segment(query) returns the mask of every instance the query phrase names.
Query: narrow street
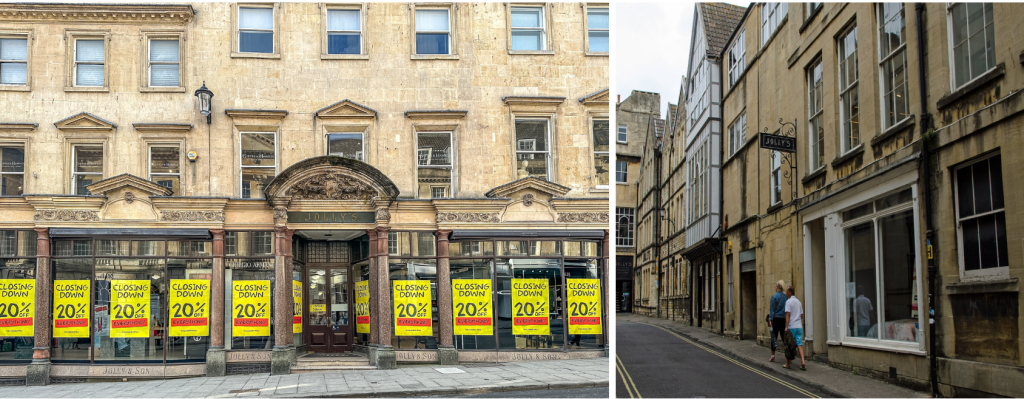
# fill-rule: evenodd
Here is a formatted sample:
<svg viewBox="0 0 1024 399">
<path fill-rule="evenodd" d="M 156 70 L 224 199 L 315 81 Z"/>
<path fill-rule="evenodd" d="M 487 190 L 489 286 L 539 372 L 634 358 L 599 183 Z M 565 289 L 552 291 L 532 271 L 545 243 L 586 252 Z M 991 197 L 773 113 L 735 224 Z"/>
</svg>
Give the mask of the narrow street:
<svg viewBox="0 0 1024 399">
<path fill-rule="evenodd" d="M 619 320 L 617 324 L 616 382 L 618 398 L 663 397 L 697 398 L 704 397 L 829 397 L 823 393 L 791 379 L 768 373 L 694 342 L 682 336 L 656 326 Z M 784 362 L 785 358 L 780 354 L 776 360 Z"/>
</svg>

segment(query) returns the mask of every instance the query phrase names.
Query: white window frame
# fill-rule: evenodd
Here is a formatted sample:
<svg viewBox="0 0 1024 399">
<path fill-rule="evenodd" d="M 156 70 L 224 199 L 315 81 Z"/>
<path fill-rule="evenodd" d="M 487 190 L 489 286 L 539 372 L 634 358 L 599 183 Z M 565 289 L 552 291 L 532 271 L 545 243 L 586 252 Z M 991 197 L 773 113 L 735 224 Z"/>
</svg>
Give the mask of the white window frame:
<svg viewBox="0 0 1024 399">
<path fill-rule="evenodd" d="M 239 167 L 239 171 L 238 180 L 240 184 L 239 187 L 239 198 L 246 198 L 242 196 L 244 191 L 244 180 L 243 176 L 246 169 L 273 169 L 275 177 L 278 173 L 277 169 L 280 157 L 280 145 L 278 132 L 258 131 L 239 131 L 238 141 L 239 145 L 239 151 L 237 160 Z M 269 133 L 274 135 L 274 140 L 275 162 L 273 166 L 255 166 L 251 165 L 247 166 L 243 166 L 242 163 L 244 148 L 242 145 L 242 135 L 247 134 L 267 134 Z M 262 196 L 260 197 L 255 197 L 256 199 L 263 198 Z M 250 199 L 253 198 L 250 191 Z"/>
<path fill-rule="evenodd" d="M 22 172 L 2 172 L 2 168 L 0 168 L 0 179 L 7 175 L 22 175 L 22 195 L 25 194 L 25 189 L 28 183 L 25 179 L 25 168 L 28 163 L 28 154 L 26 150 L 26 143 L 18 142 L 0 142 L 0 152 L 5 148 L 21 148 L 23 155 L 23 163 Z M 4 194 L 8 196 L 12 194 Z"/>
<path fill-rule="evenodd" d="M 514 52 L 523 51 L 545 51 L 549 50 L 548 37 L 548 24 L 547 20 L 548 14 L 545 6 L 541 4 L 533 5 L 527 5 L 510 5 L 508 9 L 509 15 L 509 50 Z M 535 50 L 517 49 L 513 48 L 513 33 L 517 31 L 528 31 L 532 32 L 539 31 L 540 35 L 541 48 Z M 512 24 L 512 13 L 515 11 L 536 11 L 540 10 L 539 27 L 514 27 Z"/>
<path fill-rule="evenodd" d="M 807 70 L 808 94 L 808 158 L 809 172 L 814 172 L 825 166 L 824 155 L 824 134 L 818 135 L 818 130 L 823 130 L 821 123 L 824 108 L 823 93 L 823 80 L 824 80 L 822 59 L 818 58 Z M 815 73 L 816 69 L 820 76 L 819 80 L 815 81 Z M 817 120 L 817 130 L 814 125 Z"/>
<path fill-rule="evenodd" d="M 995 62 L 985 71 L 980 72 L 960 85 L 956 84 L 955 56 L 954 53 L 956 45 L 954 42 L 953 23 L 952 19 L 953 8 L 964 3 L 951 2 L 953 3 L 947 3 L 946 9 L 947 23 L 947 40 L 949 60 L 949 75 L 951 91 L 957 90 L 970 84 L 982 76 L 988 71 L 994 69 L 999 63 Z M 970 64 L 970 51 L 968 46 L 967 55 L 968 53 L 968 67 Z M 969 37 L 965 40 L 964 44 L 969 46 L 970 39 Z M 990 3 L 982 3 L 983 5 L 992 5 L 994 15 L 994 4 Z M 980 33 L 987 34 L 985 26 Z M 970 26 L 969 14 L 967 14 L 968 18 L 968 26 Z M 995 52 L 993 48 L 993 60 L 995 57 Z M 986 59 L 988 55 L 988 51 L 986 49 Z M 983 25 L 987 26 L 988 22 Z M 983 20 L 985 13 L 983 12 Z M 994 21 L 990 22 L 994 25 Z"/>
<path fill-rule="evenodd" d="M 609 19 L 610 17 L 610 8 L 607 6 L 586 6 L 584 9 L 584 23 L 586 27 L 585 44 L 586 49 L 585 54 L 592 55 L 606 55 L 610 53 L 610 25 L 608 29 L 599 29 L 590 27 L 589 22 L 589 11 L 592 9 L 602 9 L 609 13 Z M 609 51 L 605 52 L 599 51 L 592 51 L 590 48 L 590 38 L 591 32 L 609 32 Z"/>
<path fill-rule="evenodd" d="M 746 129 L 747 129 L 745 108 L 734 120 L 734 121 L 729 127 L 729 151 L 728 155 L 731 156 L 735 154 L 743 145 L 746 141 Z"/>
<path fill-rule="evenodd" d="M 854 81 L 850 82 L 843 88 L 842 81 L 843 77 L 847 72 L 843 65 L 842 55 L 844 48 L 843 43 L 848 36 L 852 34 L 856 39 L 857 31 L 857 25 L 852 25 L 845 29 L 843 33 L 838 36 L 837 48 L 837 79 L 839 91 L 838 100 L 840 111 L 839 130 L 840 128 L 840 144 L 841 154 L 846 154 L 862 144 L 861 129 L 857 128 L 858 135 L 856 144 L 853 143 L 852 132 L 852 116 L 846 111 L 849 106 L 844 100 L 845 96 L 854 90 L 858 90 L 857 101 L 857 110 L 858 126 L 860 123 L 860 97 L 862 93 L 859 89 L 859 69 L 857 64 L 859 59 L 858 49 L 854 49 L 852 56 L 852 66 L 856 69 Z M 847 131 L 846 121 L 851 121 L 850 131 Z M 846 63 L 846 68 L 850 67 L 850 63 Z"/>
<path fill-rule="evenodd" d="M 729 62 L 729 89 L 733 88 L 735 84 L 746 68 L 745 49 L 745 28 L 741 27 L 734 40 L 734 42 L 728 53 L 730 58 L 727 61 Z"/>
<path fill-rule="evenodd" d="M 182 41 L 178 38 L 164 37 L 147 37 L 147 44 L 146 65 L 147 77 L 147 86 L 153 88 L 173 88 L 182 87 L 182 74 L 181 61 L 182 57 L 181 48 Z M 153 41 L 176 41 L 178 44 L 178 62 L 156 61 L 157 62 L 152 61 L 151 50 Z M 154 86 L 152 83 L 152 69 L 153 65 L 174 65 L 178 66 L 178 84 L 173 86 Z"/>
<path fill-rule="evenodd" d="M 235 47 L 234 51 L 241 54 L 278 54 L 277 32 L 276 7 L 257 4 L 239 4 L 235 10 L 236 15 L 235 38 Z M 241 35 L 243 31 L 247 32 L 266 33 L 268 32 L 272 34 L 272 50 L 270 53 L 256 52 L 243 52 L 241 48 Z M 271 20 L 272 24 L 271 29 L 252 29 L 248 28 L 244 29 L 240 27 L 242 9 L 270 9 L 272 17 Z"/>
<path fill-rule="evenodd" d="M 770 174 L 771 204 L 773 205 L 781 203 L 782 199 L 782 186 L 781 163 L 782 153 L 775 151 L 770 151 Z"/>
<path fill-rule="evenodd" d="M 762 34 L 761 41 L 761 47 L 764 47 L 781 24 L 782 20 L 788 15 L 788 3 L 784 2 L 767 2 L 762 5 L 761 12 L 761 30 Z"/>
<path fill-rule="evenodd" d="M 330 135 L 339 134 L 356 134 L 360 135 L 361 150 L 356 152 L 357 158 L 354 159 L 364 162 L 368 162 L 364 157 L 366 145 L 366 137 L 365 133 L 361 132 L 329 132 L 324 135 L 325 155 L 343 156 L 339 154 L 334 154 L 330 152 Z"/>
<path fill-rule="evenodd" d="M 180 145 L 176 144 L 149 144 L 147 152 L 147 170 L 148 180 L 155 182 L 154 176 L 175 176 L 178 178 L 179 186 L 180 187 L 184 184 L 182 170 L 184 165 L 181 161 L 183 151 Z M 154 173 L 152 170 L 152 148 L 174 148 L 178 150 L 178 173 Z M 174 193 L 171 195 L 181 196 L 182 193 Z"/>
<path fill-rule="evenodd" d="M 108 73 L 108 68 L 106 68 L 106 62 L 108 59 L 108 51 L 107 47 L 108 43 L 105 38 L 85 37 L 74 37 L 74 48 L 72 61 L 73 65 L 72 73 L 73 87 L 85 87 L 89 88 L 104 87 L 108 85 L 107 79 Z M 99 41 L 103 43 L 104 58 L 102 62 L 88 61 L 78 61 L 77 56 L 77 45 L 80 40 L 93 41 Z M 103 77 L 104 83 L 99 86 L 91 86 L 79 85 L 77 79 L 78 76 L 77 71 L 80 64 L 93 65 L 100 65 L 104 68 Z"/>
<path fill-rule="evenodd" d="M 608 164 L 609 170 L 612 165 L 611 148 L 611 142 L 608 145 L 608 150 L 604 151 L 600 151 L 594 150 L 594 176 L 597 176 L 597 158 L 600 154 L 606 156 L 609 162 Z M 593 140 L 594 127 L 597 122 L 604 122 L 610 126 L 610 120 L 606 118 L 592 118 L 590 121 L 591 137 Z M 610 181 L 605 184 L 595 184 L 595 188 L 598 189 L 606 190 L 610 188 L 611 183 Z M 596 142 L 591 144 L 596 148 Z M 611 174 L 611 169 L 608 173 Z M 612 178 L 609 175 L 609 180 Z"/>
<path fill-rule="evenodd" d="M 876 9 L 879 37 L 877 43 L 879 54 L 879 85 L 880 101 L 879 106 L 882 131 L 897 125 L 910 118 L 910 112 L 908 76 L 906 53 L 906 34 L 900 37 L 902 41 L 898 47 L 890 49 L 889 53 L 883 54 L 883 34 L 886 24 L 901 17 L 905 26 L 905 10 L 903 18 L 899 14 L 883 22 L 885 3 L 878 3 Z M 885 110 L 886 105 L 890 105 L 895 114 L 898 100 L 896 88 L 901 84 L 903 88 L 903 107 L 908 116 L 901 118 L 894 116 L 891 124 Z M 894 76 L 889 76 L 886 72 L 886 64 L 895 65 L 895 60 L 903 54 L 903 83 L 897 84 Z M 886 91 L 884 80 L 891 80 L 892 92 L 890 98 L 890 93 Z M 901 10 L 905 9 L 905 3 L 891 3 L 898 4 Z"/>
<path fill-rule="evenodd" d="M 617 184 L 628 184 L 628 162 L 624 161 L 616 160 L 616 180 L 615 180 Z M 619 179 L 621 174 L 621 180 Z M 619 168 L 622 167 L 622 169 Z"/>
<path fill-rule="evenodd" d="M 425 57 L 450 56 L 457 54 L 454 47 L 454 35 L 455 21 L 453 17 L 454 10 L 454 6 L 424 6 L 420 7 L 416 7 L 412 10 L 413 30 L 412 44 L 413 48 L 413 56 Z M 447 31 L 430 31 L 420 30 L 415 24 L 417 12 L 422 10 L 443 10 L 447 12 L 449 22 Z M 446 34 L 448 41 L 448 52 L 444 54 L 422 54 L 418 52 L 416 35 L 421 34 Z"/>
<path fill-rule="evenodd" d="M 809 19 L 815 10 L 822 6 L 823 2 L 807 2 L 809 3 L 804 3 L 805 9 L 805 21 Z"/>
<path fill-rule="evenodd" d="M 30 82 L 31 70 L 29 60 L 31 57 L 31 45 L 32 39 L 26 34 L 9 34 L 5 32 L 0 32 L 0 39 L 5 40 L 24 40 L 26 44 L 26 48 L 25 59 L 21 60 L 0 60 L 0 63 L 5 64 L 24 64 L 26 72 L 25 82 L 20 84 L 8 83 L 4 83 L 0 82 L 0 87 L 7 89 L 12 88 L 27 88 Z"/>
<path fill-rule="evenodd" d="M 998 280 L 1009 279 L 1009 265 L 968 271 L 965 268 L 964 256 L 966 252 L 964 248 L 963 238 L 962 221 L 969 220 L 991 215 L 997 215 L 1002 212 L 1005 218 L 1005 184 L 1003 184 L 1004 190 L 1004 207 L 999 209 L 994 209 L 987 212 L 977 214 L 962 218 L 959 213 L 959 183 L 956 177 L 956 173 L 965 168 L 973 166 L 983 162 L 987 163 L 996 156 L 1001 154 L 1001 152 L 994 152 L 955 168 L 952 172 L 955 217 L 957 222 L 958 265 L 961 281 Z M 991 170 L 988 175 L 991 179 Z M 972 186 L 974 180 L 972 175 Z M 1009 238 L 1006 244 L 1009 245 Z M 998 239 L 996 243 L 998 245 Z"/>
<path fill-rule="evenodd" d="M 437 169 L 441 169 L 448 168 L 449 172 L 449 187 L 454 187 L 454 135 L 454 131 L 434 130 L 416 131 L 417 160 L 416 165 L 416 184 L 419 185 L 419 171 L 424 168 Z M 447 155 L 448 161 L 448 165 L 426 165 L 421 163 L 423 155 L 425 152 L 428 162 L 432 154 L 432 148 L 419 148 L 419 134 L 448 134 L 449 140 L 449 152 Z M 431 198 L 433 198 L 433 189 L 442 186 L 433 185 L 429 185 L 431 193 Z M 453 192 L 451 189 L 446 190 L 448 197 L 443 198 L 450 198 Z M 416 195 L 419 199 L 418 187 Z"/>
<path fill-rule="evenodd" d="M 363 31 L 365 30 L 364 15 L 364 11 L 362 7 L 350 7 L 328 6 L 324 12 L 324 51 L 323 55 L 336 57 L 339 56 L 354 56 L 367 54 L 365 47 L 365 39 Z M 329 53 L 329 38 L 332 33 L 350 34 L 355 32 L 359 37 L 360 46 L 358 54 L 335 54 Z M 356 11 L 358 14 L 359 26 L 360 30 L 330 30 L 328 23 L 329 13 L 332 11 Z"/>
<path fill-rule="evenodd" d="M 619 124 L 617 132 L 617 143 L 621 143 L 625 144 L 628 143 L 628 126 L 624 124 Z"/>
<path fill-rule="evenodd" d="M 552 162 L 551 151 L 552 146 L 551 137 L 551 120 L 548 118 L 524 117 L 519 117 L 514 119 L 513 124 L 513 128 L 515 128 L 515 123 L 521 121 L 544 121 L 546 125 L 546 135 L 547 151 L 540 151 L 536 150 L 536 139 L 520 139 L 516 138 L 515 161 L 519 161 L 519 155 L 529 155 L 529 159 L 535 159 L 535 156 L 540 155 L 544 156 L 546 160 L 546 180 L 553 181 L 551 173 Z M 520 150 L 521 144 L 533 142 L 532 150 Z M 517 132 L 512 132 L 514 137 L 517 135 Z"/>
<path fill-rule="evenodd" d="M 103 165 L 100 167 L 105 170 L 106 166 L 106 146 L 101 143 L 83 143 L 79 144 L 75 144 L 71 146 L 71 172 L 70 193 L 73 195 L 89 195 L 87 194 L 79 194 L 77 191 L 77 176 L 99 176 L 99 180 L 103 180 L 104 174 L 103 172 L 77 172 L 76 169 L 77 154 L 76 149 L 80 147 L 100 147 L 102 152 Z"/>
</svg>

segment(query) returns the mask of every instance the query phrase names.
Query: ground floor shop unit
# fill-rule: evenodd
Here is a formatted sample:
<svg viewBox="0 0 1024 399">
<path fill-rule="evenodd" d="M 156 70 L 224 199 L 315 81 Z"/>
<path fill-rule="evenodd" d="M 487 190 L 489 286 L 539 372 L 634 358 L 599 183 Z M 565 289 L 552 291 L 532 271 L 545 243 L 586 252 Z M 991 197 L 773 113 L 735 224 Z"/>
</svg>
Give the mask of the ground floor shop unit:
<svg viewBox="0 0 1024 399">
<path fill-rule="evenodd" d="M 393 368 L 399 362 L 461 363 L 586 358 L 606 355 L 609 291 L 607 264 L 607 198 L 563 198 L 569 189 L 537 178 L 522 179 L 491 190 L 485 199 L 403 200 L 389 179 L 362 162 L 338 157 L 319 157 L 300 162 L 280 174 L 265 187 L 266 200 L 167 197 L 163 187 L 132 175 L 121 175 L 89 186 L 94 195 L 66 201 L 59 197 L 32 195 L 2 199 L 13 211 L 3 216 L 2 289 L 25 294 L 33 313 L 15 312 L 21 329 L 3 327 L 0 374 L 14 383 L 113 378 L 153 378 L 259 372 L 288 373 L 299 357 L 309 354 L 365 356 L 377 368 Z"/>
</svg>

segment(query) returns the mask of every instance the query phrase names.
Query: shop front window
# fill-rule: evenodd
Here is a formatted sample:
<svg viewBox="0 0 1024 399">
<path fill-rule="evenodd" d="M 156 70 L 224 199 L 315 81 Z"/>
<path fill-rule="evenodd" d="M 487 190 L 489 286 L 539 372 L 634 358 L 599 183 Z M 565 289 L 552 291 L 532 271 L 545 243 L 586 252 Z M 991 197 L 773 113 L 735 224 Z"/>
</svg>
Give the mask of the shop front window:
<svg viewBox="0 0 1024 399">
<path fill-rule="evenodd" d="M 34 283 L 36 270 L 36 233 L 31 230 L 0 230 L 0 280 L 16 280 L 8 283 L 20 284 L 25 283 Z M 26 325 L 21 321 L 22 326 L 17 327 L 9 326 L 7 330 L 22 330 L 21 334 L 0 335 L 0 363 L 12 362 L 25 363 L 31 361 L 34 343 L 34 330 L 32 325 Z M 17 309 L 18 305 L 24 306 L 23 302 L 8 300 L 1 301 L 9 311 L 12 305 Z M 29 293 L 29 301 L 34 302 L 34 291 Z M 15 314 L 22 314 L 24 310 L 18 309 Z M 45 317 L 35 319 L 47 322 Z M 43 313 L 36 310 L 35 315 Z M 3 317 L 8 319 L 8 314 Z"/>
<path fill-rule="evenodd" d="M 394 281 L 429 281 L 430 291 L 430 307 L 431 335 L 405 336 L 399 336 L 393 319 L 400 316 L 392 309 L 392 331 L 391 344 L 396 350 L 405 349 L 437 349 L 439 338 L 439 317 L 437 304 L 436 243 L 432 232 L 389 232 L 389 243 L 395 242 L 394 251 L 389 244 L 389 252 L 393 252 L 388 260 L 390 281 L 393 283 L 390 294 L 392 306 L 394 305 Z"/>
</svg>

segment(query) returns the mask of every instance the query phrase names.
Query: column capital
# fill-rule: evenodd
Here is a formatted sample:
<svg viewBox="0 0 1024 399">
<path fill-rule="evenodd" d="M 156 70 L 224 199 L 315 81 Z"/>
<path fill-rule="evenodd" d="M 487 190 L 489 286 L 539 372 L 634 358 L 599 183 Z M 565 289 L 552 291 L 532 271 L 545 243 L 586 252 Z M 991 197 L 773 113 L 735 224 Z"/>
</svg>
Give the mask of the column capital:
<svg viewBox="0 0 1024 399">
<path fill-rule="evenodd" d="M 46 238 L 47 240 L 49 237 L 49 228 L 47 227 L 34 227 L 33 230 L 37 233 L 37 237 L 40 239 Z"/>
<path fill-rule="evenodd" d="M 452 232 L 452 230 L 444 229 L 440 229 L 435 231 L 435 237 L 436 235 L 438 241 L 446 241 L 450 238 L 449 237 Z"/>
<path fill-rule="evenodd" d="M 373 241 L 377 239 L 377 232 L 376 228 L 372 228 L 374 229 L 367 229 L 366 232 L 368 235 L 370 240 Z"/>
<path fill-rule="evenodd" d="M 225 234 L 225 230 L 223 229 L 208 229 L 215 240 L 219 239 L 223 239 Z"/>
<path fill-rule="evenodd" d="M 383 225 L 379 225 L 374 228 L 377 230 L 378 235 L 381 234 L 386 234 L 391 230 L 390 226 Z"/>
</svg>

